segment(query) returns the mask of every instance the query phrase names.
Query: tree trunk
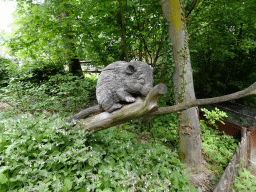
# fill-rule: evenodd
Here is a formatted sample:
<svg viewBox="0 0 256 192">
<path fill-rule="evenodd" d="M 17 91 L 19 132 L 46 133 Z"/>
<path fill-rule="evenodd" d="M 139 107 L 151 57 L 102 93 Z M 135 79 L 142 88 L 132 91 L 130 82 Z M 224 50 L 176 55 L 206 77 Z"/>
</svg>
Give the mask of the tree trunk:
<svg viewBox="0 0 256 192">
<path fill-rule="evenodd" d="M 83 77 L 83 74 L 80 62 L 79 63 L 79 59 L 74 57 L 75 58 L 71 58 L 69 65 L 68 64 L 69 72 L 70 72 L 74 75 L 80 76 Z"/>
<path fill-rule="evenodd" d="M 185 8 L 185 5 L 181 5 L 180 0 L 161 0 L 163 13 L 165 17 L 169 23 L 169 32 L 171 40 L 173 44 L 173 51 L 175 63 L 175 67 L 173 79 L 174 83 L 176 87 L 175 100 L 176 104 L 191 100 L 195 100 L 195 96 L 190 58 L 188 44 L 188 40 L 186 34 L 186 29 L 185 20 L 181 13 L 183 12 L 182 8 Z M 179 123 L 178 127 L 179 131 L 179 146 L 178 151 L 181 161 L 187 164 L 187 166 L 194 167 L 200 167 L 201 163 L 201 132 L 199 119 L 197 109 L 195 106 L 184 111 L 178 113 L 178 117 Z"/>
<path fill-rule="evenodd" d="M 130 61 L 128 51 L 128 46 L 126 38 L 126 27 L 124 14 L 122 5 L 121 0 L 117 0 L 119 1 L 119 5 L 121 17 L 121 24 L 120 22 L 121 26 L 122 34 L 121 38 L 122 36 L 123 48 L 123 52 L 125 57 L 124 60 L 128 62 Z"/>
<path fill-rule="evenodd" d="M 76 46 L 75 45 L 72 41 L 74 37 L 71 33 L 72 33 L 71 25 L 69 23 L 63 31 L 63 34 L 62 34 L 64 41 L 64 44 L 66 48 L 67 52 L 67 57 L 69 62 L 68 66 L 70 74 L 71 72 L 73 75 L 82 76 L 83 76 L 83 74 L 80 62 L 79 61 L 79 60 L 75 54 L 76 50 Z M 60 14 L 60 18 L 68 17 L 69 16 L 67 12 L 63 12 Z M 66 4 L 65 6 L 69 8 L 69 5 Z M 64 39 L 69 39 L 67 40 Z"/>
</svg>

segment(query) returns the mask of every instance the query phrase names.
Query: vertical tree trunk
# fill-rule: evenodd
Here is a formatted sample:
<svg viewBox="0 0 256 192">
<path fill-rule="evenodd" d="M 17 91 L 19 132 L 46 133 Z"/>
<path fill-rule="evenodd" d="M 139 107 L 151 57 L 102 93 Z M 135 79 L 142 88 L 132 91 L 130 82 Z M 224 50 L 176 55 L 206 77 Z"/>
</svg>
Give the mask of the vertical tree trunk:
<svg viewBox="0 0 256 192">
<path fill-rule="evenodd" d="M 68 67 L 69 71 L 70 72 L 74 75 L 81 76 L 83 76 L 83 74 L 80 62 L 76 55 L 75 56 L 76 47 L 74 43 L 72 43 L 72 41 L 74 37 L 75 36 L 71 35 L 72 31 L 70 30 L 71 26 L 69 25 L 68 24 L 64 30 L 62 35 L 64 38 L 65 39 L 68 39 L 68 41 L 66 40 L 66 41 L 64 40 L 64 44 L 66 48 L 67 52 L 67 57 L 69 61 Z M 61 18 L 66 17 L 68 17 L 68 13 L 66 12 L 62 12 L 60 15 Z M 66 4 L 65 6 L 68 7 L 70 6 Z"/>
<path fill-rule="evenodd" d="M 176 104 L 185 101 L 190 100 L 194 100 L 195 98 L 192 71 L 189 52 L 188 44 L 188 40 L 186 34 L 186 27 L 182 13 L 183 12 L 182 8 L 185 8 L 185 4 L 181 6 L 180 0 L 161 0 L 163 13 L 165 17 L 169 23 L 169 32 L 171 40 L 173 44 L 173 51 L 175 63 L 175 69 L 173 79 L 176 89 L 175 100 Z M 197 111 L 197 108 L 194 107 L 183 111 L 178 114 L 179 125 L 179 146 L 178 151 L 181 161 L 187 164 L 187 166 L 194 167 L 200 167 L 201 163 L 201 132 L 199 119 Z"/>
<path fill-rule="evenodd" d="M 126 38 L 126 30 L 125 19 L 122 5 L 121 0 L 117 0 L 119 1 L 120 12 L 121 16 L 121 24 L 122 36 L 123 48 L 123 52 L 125 56 L 125 61 L 128 61 L 126 62 L 130 61 L 128 51 L 128 46 Z"/>
</svg>

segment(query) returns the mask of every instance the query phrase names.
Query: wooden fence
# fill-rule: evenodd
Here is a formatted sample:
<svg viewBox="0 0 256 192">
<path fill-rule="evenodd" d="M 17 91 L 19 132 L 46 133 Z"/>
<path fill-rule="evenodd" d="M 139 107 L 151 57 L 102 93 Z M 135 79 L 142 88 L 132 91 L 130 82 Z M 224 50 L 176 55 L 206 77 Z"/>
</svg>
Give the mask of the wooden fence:
<svg viewBox="0 0 256 192">
<path fill-rule="evenodd" d="M 243 128 L 242 133 L 242 137 L 241 141 L 238 146 L 236 152 L 225 171 L 220 180 L 218 184 L 214 190 L 214 192 L 231 192 L 231 191 L 234 181 L 238 174 L 238 171 L 242 170 L 243 168 L 247 168 L 250 166 L 251 148 L 251 132 L 246 132 L 246 128 Z"/>
</svg>

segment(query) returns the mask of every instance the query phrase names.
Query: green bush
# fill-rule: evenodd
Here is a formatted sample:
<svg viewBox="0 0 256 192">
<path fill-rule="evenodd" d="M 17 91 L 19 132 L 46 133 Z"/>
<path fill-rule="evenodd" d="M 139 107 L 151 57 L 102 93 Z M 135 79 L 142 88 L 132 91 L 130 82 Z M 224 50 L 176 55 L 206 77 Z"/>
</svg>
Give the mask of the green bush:
<svg viewBox="0 0 256 192">
<path fill-rule="evenodd" d="M 12 70 L 17 67 L 17 64 L 14 63 L 9 60 L 4 58 L 0 58 L 0 88 L 2 87 L 6 87 L 9 83 L 12 77 Z"/>
<path fill-rule="evenodd" d="M 90 103 L 90 99 L 94 99 L 95 90 L 96 84 L 96 79 L 92 79 L 88 78 L 82 79 L 76 76 L 66 73 L 65 75 L 59 74 L 50 77 L 49 80 L 39 85 L 30 83 L 31 82 L 15 81 L 11 82 L 6 93 L 8 96 L 15 100 L 15 104 L 16 103 L 19 110 L 28 111 L 32 113 L 40 112 L 46 110 L 49 112 L 56 112 L 60 113 L 67 112 L 73 112 L 78 110 L 76 109 L 87 108 Z"/>
<path fill-rule="evenodd" d="M 177 120 L 176 113 L 171 113 L 173 114 L 167 114 L 159 116 L 153 117 L 145 117 L 138 120 L 132 120 L 131 123 L 131 128 L 133 128 L 138 132 L 140 132 L 144 135 L 150 134 L 154 141 L 155 142 L 160 142 L 169 146 L 176 148 L 178 147 L 178 138 L 179 140 L 177 129 Z"/>
<path fill-rule="evenodd" d="M 256 177 L 250 173 L 250 171 L 244 169 L 240 171 L 239 170 L 237 178 L 235 180 L 232 190 L 232 192 L 241 192 L 256 191 Z"/>
<path fill-rule="evenodd" d="M 18 69 L 16 79 L 15 77 L 15 82 L 19 82 L 20 81 L 25 82 L 29 82 L 36 85 L 39 85 L 47 81 L 53 76 L 60 74 L 64 75 L 66 73 L 64 69 L 63 64 L 57 63 L 47 63 L 40 61 L 36 61 L 38 62 L 29 63 L 25 64 L 21 67 Z"/>
<path fill-rule="evenodd" d="M 58 129 L 58 127 L 62 127 L 62 119 L 56 115 L 50 118 L 43 115 L 36 117 L 25 114 L 17 115 L 4 113 L 0 114 L 3 118 L 0 122 L 0 160 L 0 191 L 4 192 L 9 191 L 87 191 L 167 191 L 195 191 L 195 187 L 188 182 L 189 176 L 183 172 L 184 165 L 178 159 L 177 151 L 171 152 L 167 147 L 155 144 L 149 144 L 141 145 L 135 137 L 135 135 L 126 131 L 120 131 L 115 128 L 112 128 L 92 134 L 84 133 L 75 129 L 70 130 Z"/>
<path fill-rule="evenodd" d="M 236 144 L 240 141 L 239 140 L 230 136 L 223 132 L 222 136 L 221 134 L 220 136 L 220 132 L 216 131 L 208 126 L 202 119 L 200 122 L 201 124 L 202 144 L 202 148 L 204 151 L 205 157 L 207 162 L 211 164 L 212 166 L 213 171 L 214 171 L 219 174 L 222 174 L 230 161 L 235 152 L 238 145 Z"/>
</svg>

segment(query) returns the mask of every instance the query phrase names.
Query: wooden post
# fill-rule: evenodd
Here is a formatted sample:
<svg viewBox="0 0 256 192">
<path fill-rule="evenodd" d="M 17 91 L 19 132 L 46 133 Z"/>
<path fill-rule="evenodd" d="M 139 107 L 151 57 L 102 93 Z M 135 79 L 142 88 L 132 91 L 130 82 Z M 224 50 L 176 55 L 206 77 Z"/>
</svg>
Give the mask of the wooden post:
<svg viewBox="0 0 256 192">
<path fill-rule="evenodd" d="M 242 141 L 242 137 L 243 139 L 246 135 L 247 129 L 244 127 L 242 127 L 241 139 Z"/>
<path fill-rule="evenodd" d="M 248 145 L 247 152 L 247 157 L 248 161 L 247 165 L 247 169 L 250 168 L 251 168 L 251 153 L 252 151 L 251 146 L 252 148 L 251 142 L 251 138 L 252 140 L 251 135 L 251 131 L 249 132 L 248 133 L 247 138 L 248 136 L 247 145 L 248 143 L 247 147 Z"/>
</svg>

